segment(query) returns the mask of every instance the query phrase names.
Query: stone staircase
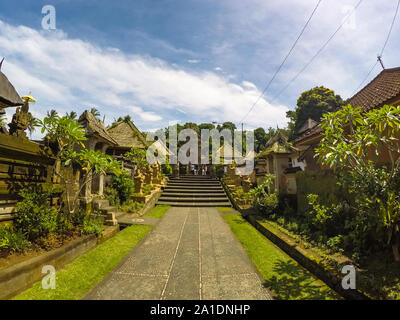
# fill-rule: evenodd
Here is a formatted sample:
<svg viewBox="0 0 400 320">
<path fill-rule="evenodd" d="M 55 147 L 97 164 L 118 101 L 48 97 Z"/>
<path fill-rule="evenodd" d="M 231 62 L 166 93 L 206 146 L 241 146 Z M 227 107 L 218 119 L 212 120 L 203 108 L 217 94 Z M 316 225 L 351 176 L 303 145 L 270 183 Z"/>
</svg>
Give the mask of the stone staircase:
<svg viewBox="0 0 400 320">
<path fill-rule="evenodd" d="M 205 176 L 181 175 L 179 178 L 175 177 L 171 177 L 169 181 L 157 203 L 160 204 L 181 207 L 231 207 L 231 204 L 223 188 L 218 180 Z"/>
<path fill-rule="evenodd" d="M 109 201 L 110 200 L 98 199 L 94 199 L 92 203 L 94 211 L 104 216 L 104 224 L 110 226 L 114 226 L 118 224 L 117 218 L 119 213 L 117 208 L 113 206 L 110 206 Z"/>
</svg>

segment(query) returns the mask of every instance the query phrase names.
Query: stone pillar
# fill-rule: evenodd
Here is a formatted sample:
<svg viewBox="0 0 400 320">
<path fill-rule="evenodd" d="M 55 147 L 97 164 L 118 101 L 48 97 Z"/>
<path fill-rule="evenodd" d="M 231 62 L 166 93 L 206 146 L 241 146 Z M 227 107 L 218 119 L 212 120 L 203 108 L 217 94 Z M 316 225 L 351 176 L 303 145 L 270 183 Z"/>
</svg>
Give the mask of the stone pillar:
<svg viewBox="0 0 400 320">
<path fill-rule="evenodd" d="M 137 170 L 137 174 L 135 175 L 133 181 L 134 179 L 135 193 L 141 194 L 142 192 L 142 190 L 144 179 L 143 175 L 141 174 L 139 170 Z"/>
<path fill-rule="evenodd" d="M 85 199 L 85 202 L 89 202 L 91 201 L 92 189 L 92 172 L 88 172 L 87 175 L 88 174 L 87 178 L 89 181 L 84 187 L 83 195 Z M 90 150 L 94 149 L 94 148 L 96 144 L 96 140 L 92 139 L 88 139 L 85 143 L 86 148 Z M 87 173 L 85 171 L 83 175 L 84 175 Z"/>
<path fill-rule="evenodd" d="M 98 179 L 99 179 L 99 183 L 98 192 L 99 196 L 102 196 L 104 192 L 104 186 L 105 178 L 104 174 L 100 173 Z M 103 145 L 100 151 L 104 153 L 108 147 L 108 145 Z"/>
<path fill-rule="evenodd" d="M 237 185 L 239 183 L 238 178 L 237 174 L 236 176 L 236 171 L 234 166 L 235 165 L 231 164 L 227 166 L 227 176 L 229 181 L 233 184 Z"/>
<path fill-rule="evenodd" d="M 147 184 L 152 184 L 152 173 L 151 168 L 148 164 L 145 169 L 144 175 L 145 174 L 144 182 L 147 186 Z"/>
<path fill-rule="evenodd" d="M 180 178 L 179 177 L 179 164 L 174 164 L 172 165 L 173 171 L 173 176 Z"/>
<path fill-rule="evenodd" d="M 249 192 L 251 187 L 251 181 L 250 176 L 245 176 L 247 177 L 243 177 L 242 182 L 242 188 L 245 193 Z"/>
</svg>

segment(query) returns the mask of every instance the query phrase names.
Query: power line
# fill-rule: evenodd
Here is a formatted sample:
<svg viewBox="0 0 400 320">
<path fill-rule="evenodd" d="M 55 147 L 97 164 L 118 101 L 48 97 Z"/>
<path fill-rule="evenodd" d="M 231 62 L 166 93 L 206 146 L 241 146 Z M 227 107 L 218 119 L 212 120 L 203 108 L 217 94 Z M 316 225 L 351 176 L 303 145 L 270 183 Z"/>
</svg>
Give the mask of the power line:
<svg viewBox="0 0 400 320">
<path fill-rule="evenodd" d="M 357 88 L 353 93 L 352 96 L 353 96 L 358 92 L 360 88 L 368 78 L 377 65 L 378 64 L 378 60 L 377 60 L 369 71 L 366 76 Z"/>
<path fill-rule="evenodd" d="M 262 92 L 246 114 L 241 120 L 240 122 L 244 122 L 243 121 L 251 112 L 254 108 L 258 102 L 264 95 L 277 75 L 278 74 L 288 58 L 297 44 L 299 40 L 303 34 L 306 28 L 314 15 L 322 0 L 319 0 L 311 14 L 306 23 L 303 27 L 300 33 L 288 52 L 280 65 L 266 86 Z"/>
<path fill-rule="evenodd" d="M 345 18 L 339 26 L 323 45 L 316 53 L 300 71 L 286 84 L 283 88 L 271 101 L 271 102 L 276 100 L 296 79 L 301 75 L 314 60 L 325 48 L 329 43 L 336 35 L 351 16 L 357 9 L 363 1 L 364 0 L 360 0 L 353 9 Z"/>
<path fill-rule="evenodd" d="M 367 75 L 360 84 L 357 88 L 353 93 L 352 96 L 353 96 L 358 92 L 360 88 L 365 82 L 368 78 L 369 76 L 375 68 L 378 63 L 380 59 L 383 55 L 383 53 L 386 47 L 392 31 L 394 25 L 398 14 L 400 4 L 400 0 L 398 0 L 398 1 L 395 13 L 385 41 L 381 51 L 379 55 L 378 54 L 378 59 L 374 64 L 370 70 Z"/>
<path fill-rule="evenodd" d="M 388 34 L 383 47 L 381 51 L 380 56 L 382 56 L 387 44 L 391 34 L 394 24 L 396 20 L 397 15 L 399 10 L 400 2 L 400 0 L 398 0 L 397 6 L 396 9 L 395 14 L 392 21 Z"/>
</svg>

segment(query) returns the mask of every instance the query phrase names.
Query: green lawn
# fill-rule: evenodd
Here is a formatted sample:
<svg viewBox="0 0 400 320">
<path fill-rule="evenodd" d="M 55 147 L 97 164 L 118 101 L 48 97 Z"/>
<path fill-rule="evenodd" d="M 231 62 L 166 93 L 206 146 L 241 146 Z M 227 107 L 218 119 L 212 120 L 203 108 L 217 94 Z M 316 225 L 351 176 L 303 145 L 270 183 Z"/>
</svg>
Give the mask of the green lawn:
<svg viewBox="0 0 400 320">
<path fill-rule="evenodd" d="M 33 287 L 14 297 L 14 299 L 31 300 L 73 300 L 82 298 L 111 271 L 142 238 L 151 230 L 152 226 L 140 225 L 132 225 L 122 231 L 112 238 L 106 241 L 87 253 L 78 258 L 63 269 L 56 273 L 56 289 L 42 289 L 41 281 L 35 283 Z"/>
<path fill-rule="evenodd" d="M 227 212 L 232 211 L 232 208 L 228 207 L 217 207 L 218 210 L 222 212 Z"/>
<path fill-rule="evenodd" d="M 155 218 L 162 218 L 166 212 L 166 211 L 171 207 L 167 205 L 157 205 L 154 209 L 145 215 L 144 216 L 144 217 Z"/>
<path fill-rule="evenodd" d="M 232 230 L 247 252 L 250 258 L 266 281 L 268 289 L 269 287 L 278 299 L 288 300 L 317 299 L 342 299 L 337 294 L 321 281 L 317 279 L 309 272 L 292 259 L 272 243 L 241 217 L 236 215 L 222 215 L 227 222 Z"/>
</svg>

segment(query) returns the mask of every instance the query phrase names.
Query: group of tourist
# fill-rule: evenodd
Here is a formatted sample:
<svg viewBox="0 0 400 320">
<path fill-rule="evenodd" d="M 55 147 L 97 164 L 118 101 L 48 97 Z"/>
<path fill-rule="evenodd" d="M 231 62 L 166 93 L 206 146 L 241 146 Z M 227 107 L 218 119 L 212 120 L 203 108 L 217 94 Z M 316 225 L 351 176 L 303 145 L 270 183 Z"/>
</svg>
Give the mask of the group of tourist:
<svg viewBox="0 0 400 320">
<path fill-rule="evenodd" d="M 191 164 L 190 166 L 190 170 L 191 174 L 195 175 L 199 175 L 200 172 L 203 176 L 207 175 L 208 168 L 207 165 L 197 165 Z"/>
</svg>

